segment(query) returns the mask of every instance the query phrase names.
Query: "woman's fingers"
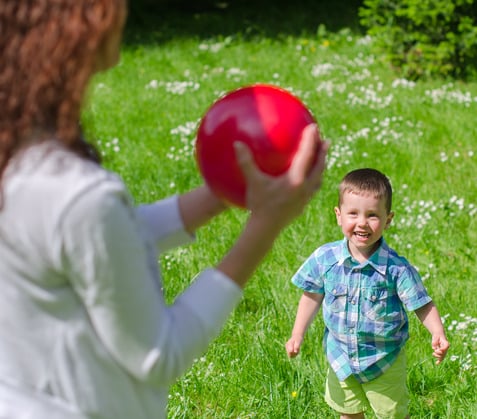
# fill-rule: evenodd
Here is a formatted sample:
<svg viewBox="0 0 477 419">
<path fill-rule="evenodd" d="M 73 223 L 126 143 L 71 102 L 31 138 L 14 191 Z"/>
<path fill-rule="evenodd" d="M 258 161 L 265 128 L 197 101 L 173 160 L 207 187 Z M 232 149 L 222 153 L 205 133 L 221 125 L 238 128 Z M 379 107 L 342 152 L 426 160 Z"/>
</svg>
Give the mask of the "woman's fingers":
<svg viewBox="0 0 477 419">
<path fill-rule="evenodd" d="M 316 124 L 309 124 L 303 131 L 301 142 L 290 169 L 289 174 L 292 181 L 304 182 L 308 193 L 312 196 L 321 186 L 322 180 L 322 175 L 326 166 L 326 156 L 330 143 L 322 141 Z"/>
<path fill-rule="evenodd" d="M 316 124 L 310 124 L 304 128 L 297 152 L 294 157 L 289 172 L 290 179 L 296 179 L 300 181 L 306 177 L 306 175 L 313 165 L 317 155 L 318 149 L 320 145 L 320 140 L 318 130 Z"/>
<path fill-rule="evenodd" d="M 253 154 L 249 147 L 244 143 L 239 141 L 235 141 L 233 145 L 234 147 L 236 160 L 248 184 L 248 179 L 251 177 L 259 170 L 256 165 L 254 159 Z"/>
<path fill-rule="evenodd" d="M 237 162 L 246 181 L 247 209 L 254 211 L 277 209 L 281 208 L 285 219 L 301 212 L 304 206 L 312 197 L 321 186 L 323 172 L 325 168 L 326 156 L 329 144 L 321 140 L 316 124 L 309 124 L 303 131 L 299 147 L 287 172 L 277 176 L 268 175 L 259 169 L 255 162 L 252 150 L 245 144 L 241 142 L 234 143 Z"/>
</svg>

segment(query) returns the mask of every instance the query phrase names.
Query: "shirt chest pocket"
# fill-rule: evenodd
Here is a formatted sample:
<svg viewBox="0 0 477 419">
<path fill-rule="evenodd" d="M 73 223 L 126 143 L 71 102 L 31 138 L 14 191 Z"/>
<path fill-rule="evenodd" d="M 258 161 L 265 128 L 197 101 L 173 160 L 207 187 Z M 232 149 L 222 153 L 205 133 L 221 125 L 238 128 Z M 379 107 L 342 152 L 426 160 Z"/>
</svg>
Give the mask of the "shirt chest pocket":
<svg viewBox="0 0 477 419">
<path fill-rule="evenodd" d="M 390 308 L 388 303 L 390 303 L 389 298 L 391 294 L 390 290 L 386 288 L 367 288 L 362 290 L 363 296 L 362 302 L 363 302 L 362 312 L 364 313 L 366 317 L 372 320 L 377 320 L 381 319 L 385 317 Z"/>
<path fill-rule="evenodd" d="M 348 293 L 348 289 L 346 284 L 339 284 L 327 284 L 325 287 L 325 303 L 328 309 L 333 312 L 340 312 L 345 310 L 346 306 Z"/>
</svg>

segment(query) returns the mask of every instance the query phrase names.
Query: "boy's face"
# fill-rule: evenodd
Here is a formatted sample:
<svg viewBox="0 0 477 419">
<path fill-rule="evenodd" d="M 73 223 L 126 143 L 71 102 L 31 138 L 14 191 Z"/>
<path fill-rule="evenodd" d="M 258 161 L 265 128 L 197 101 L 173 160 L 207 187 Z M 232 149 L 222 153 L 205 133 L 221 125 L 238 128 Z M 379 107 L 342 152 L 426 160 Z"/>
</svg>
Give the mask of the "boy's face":
<svg viewBox="0 0 477 419">
<path fill-rule="evenodd" d="M 384 231 L 390 224 L 394 214 L 388 213 L 386 209 L 385 200 L 376 198 L 373 194 L 366 192 L 357 193 L 353 192 L 345 192 L 342 198 L 340 206 L 335 208 L 335 212 L 338 225 L 341 226 L 343 233 L 348 240 L 349 250 L 352 256 L 360 262 L 362 262 L 370 257 L 378 247 L 378 241 L 382 236 Z"/>
</svg>

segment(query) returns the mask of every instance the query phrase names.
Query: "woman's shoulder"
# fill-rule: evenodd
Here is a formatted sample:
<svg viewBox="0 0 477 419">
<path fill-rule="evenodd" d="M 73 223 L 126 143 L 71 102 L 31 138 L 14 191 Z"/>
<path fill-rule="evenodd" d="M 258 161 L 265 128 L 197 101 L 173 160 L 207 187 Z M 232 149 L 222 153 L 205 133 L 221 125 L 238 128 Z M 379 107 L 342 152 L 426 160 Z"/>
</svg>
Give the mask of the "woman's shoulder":
<svg viewBox="0 0 477 419">
<path fill-rule="evenodd" d="M 88 185 L 100 185 L 104 183 L 113 184 L 120 188 L 124 188 L 123 181 L 115 174 L 105 169 L 94 161 L 81 157 L 55 141 L 48 141 L 31 147 L 21 152 L 19 156 L 12 161 L 6 174 L 7 182 L 26 182 L 38 189 L 61 190 L 65 192 L 69 190 L 79 190 Z"/>
<path fill-rule="evenodd" d="M 49 144 L 42 144 L 23 151 L 12 160 L 2 184 L 3 199 L 0 211 L 0 223 L 8 227 L 4 232 L 5 242 L 14 243 L 17 255 L 29 254 L 32 258 L 37 257 L 37 268 L 45 267 L 46 262 L 61 266 L 63 238 L 67 233 L 73 235 L 82 230 L 92 231 L 100 218 L 107 219 L 110 214 L 115 214 L 119 211 L 126 211 L 128 215 L 133 212 L 132 202 L 124 184 L 116 175 L 106 170 L 96 163 L 82 158 L 64 148 Z"/>
<path fill-rule="evenodd" d="M 59 214 L 76 202 L 90 195 L 94 195 L 97 201 L 101 201 L 101 196 L 113 195 L 120 196 L 121 200 L 131 202 L 130 196 L 125 185 L 118 175 L 105 169 L 97 163 L 79 156 L 54 142 L 46 142 L 29 148 L 11 162 L 6 173 L 4 185 L 5 189 L 5 204 L 11 208 L 26 208 L 30 205 L 34 208 L 42 209 L 52 215 Z"/>
</svg>

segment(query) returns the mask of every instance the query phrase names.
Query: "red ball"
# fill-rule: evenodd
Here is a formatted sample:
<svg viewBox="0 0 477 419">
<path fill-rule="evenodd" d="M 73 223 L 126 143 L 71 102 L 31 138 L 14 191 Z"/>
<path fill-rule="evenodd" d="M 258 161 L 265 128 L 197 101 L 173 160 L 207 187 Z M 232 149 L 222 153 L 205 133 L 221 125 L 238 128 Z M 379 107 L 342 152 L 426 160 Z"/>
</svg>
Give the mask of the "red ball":
<svg viewBox="0 0 477 419">
<path fill-rule="evenodd" d="M 246 183 L 236 160 L 233 145 L 235 141 L 245 142 L 252 151 L 256 164 L 262 171 L 275 176 L 287 171 L 298 148 L 303 129 L 311 123 L 317 123 L 306 106 L 296 97 L 284 89 L 269 85 L 258 84 L 240 88 L 227 94 L 215 102 L 208 110 L 200 122 L 196 140 L 196 158 L 200 172 L 209 186 L 219 197 L 236 206 L 245 207 Z"/>
</svg>

